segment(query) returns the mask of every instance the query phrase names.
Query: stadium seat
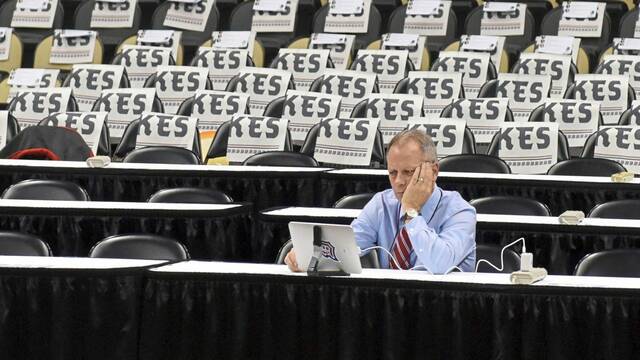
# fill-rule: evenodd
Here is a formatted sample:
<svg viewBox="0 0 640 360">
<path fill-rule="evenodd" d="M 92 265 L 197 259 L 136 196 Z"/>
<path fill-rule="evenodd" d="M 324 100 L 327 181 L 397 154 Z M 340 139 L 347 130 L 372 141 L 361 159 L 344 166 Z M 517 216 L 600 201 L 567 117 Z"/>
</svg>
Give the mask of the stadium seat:
<svg viewBox="0 0 640 360">
<path fill-rule="evenodd" d="M 70 71 L 74 64 L 54 64 L 49 61 L 53 44 L 53 36 L 48 36 L 37 45 L 34 54 L 34 59 L 33 68 L 54 69 L 58 69 L 66 71 Z M 97 35 L 94 50 L 92 64 L 102 64 L 104 52 L 104 48 L 99 35 Z"/>
<path fill-rule="evenodd" d="M 474 199 L 469 202 L 476 210 L 480 214 L 493 214 L 516 215 L 543 216 L 551 216 L 549 208 L 544 204 L 536 200 L 527 198 L 511 196 L 488 196 L 486 197 L 478 198 Z"/>
<path fill-rule="evenodd" d="M 631 107 L 624 111 L 621 115 L 619 121 L 617 125 L 624 126 L 633 126 L 637 125 L 640 126 L 640 116 L 636 112 L 638 109 L 638 105 L 635 106 L 631 108 Z"/>
<path fill-rule="evenodd" d="M 589 254 L 582 258 L 576 267 L 574 275 L 579 276 L 599 276 L 622 277 L 640 277 L 640 249 L 612 249 Z"/>
<path fill-rule="evenodd" d="M 161 100 L 155 95 L 153 103 L 150 112 L 160 113 L 164 113 L 164 108 Z M 109 109 L 106 109 L 106 105 L 103 99 L 99 98 L 95 100 L 95 102 L 91 111 L 106 111 Z M 116 109 L 112 108 L 111 107 L 110 111 L 116 111 Z M 137 114 L 134 115 L 141 115 L 141 113 Z"/>
<path fill-rule="evenodd" d="M 567 82 L 567 87 L 574 82 L 574 78 L 578 71 L 577 66 L 572 62 L 571 62 L 569 74 Z M 538 68 L 534 66 L 530 68 L 534 72 L 526 73 L 521 73 L 528 75 L 541 75 L 548 74 L 552 71 L 549 69 L 543 70 L 540 72 L 535 72 Z M 511 72 L 514 73 L 520 73 L 521 67 L 522 69 L 522 64 L 520 58 L 518 58 L 513 65 Z M 566 93 L 566 88 L 565 91 Z"/>
<path fill-rule="evenodd" d="M 624 38 L 634 38 L 635 29 L 636 23 L 638 20 L 638 16 L 640 13 L 640 8 L 636 7 L 632 10 L 628 11 L 621 17 L 619 25 L 619 37 Z"/>
<path fill-rule="evenodd" d="M 581 46 L 578 51 L 577 59 L 575 63 L 577 73 L 582 74 L 587 74 L 590 72 L 589 65 L 589 57 L 584 47 Z M 522 53 L 530 53 L 535 51 L 535 44 L 532 44 L 522 51 Z"/>
<path fill-rule="evenodd" d="M 153 260 L 170 260 L 174 261 L 189 260 L 190 256 L 185 246 L 175 240 L 162 236 L 151 234 L 126 234 L 112 236 L 104 239 L 95 244 L 89 252 L 89 257 L 94 258 L 144 259 Z"/>
<path fill-rule="evenodd" d="M 6 143 L 10 142 L 20 131 L 20 127 L 18 122 L 16 118 L 8 112 L 7 122 Z"/>
<path fill-rule="evenodd" d="M 341 198 L 334 203 L 333 208 L 350 209 L 363 209 L 366 204 L 372 199 L 375 193 L 362 193 L 358 194 L 347 195 Z"/>
<path fill-rule="evenodd" d="M 502 247 L 496 245 L 478 244 L 476 247 L 476 263 L 482 259 L 488 261 L 496 267 L 500 268 L 502 263 L 502 271 L 497 270 L 483 262 L 478 264 L 478 272 L 489 273 L 504 273 L 509 274 L 520 269 L 520 256 L 514 251 L 508 248 L 504 249 L 504 253 L 502 251 Z M 500 255 L 505 254 L 503 257 Z"/>
<path fill-rule="evenodd" d="M 19 109 L 17 108 L 19 101 L 15 96 L 8 105 L 7 108 L 10 113 L 14 116 L 19 123 L 26 122 L 31 122 L 32 119 L 25 119 L 18 115 L 18 110 L 24 111 L 26 109 Z M 49 115 L 50 110 L 46 110 L 45 112 L 40 111 L 39 106 L 33 102 L 26 102 L 27 110 L 36 113 L 41 119 Z M 78 111 L 78 104 L 72 93 L 70 96 L 65 109 L 62 103 L 63 110 L 70 112 L 74 112 Z M 23 92 L 32 91 L 36 91 L 39 89 L 29 89 Z M 24 128 L 24 124 L 20 125 Z"/>
<path fill-rule="evenodd" d="M 431 55 L 428 48 L 426 48 L 422 55 L 421 64 L 420 68 L 415 70 L 423 71 L 427 71 L 431 69 L 431 58 L 437 56 L 437 52 L 436 55 Z M 381 49 L 382 45 L 382 40 L 378 39 L 380 40 L 376 40 L 368 45 L 367 48 L 373 50 Z M 395 49 L 400 49 L 399 47 Z M 415 66 L 416 68 L 415 64 L 411 63 Z"/>
<path fill-rule="evenodd" d="M 441 172 L 462 172 L 485 173 L 495 173 L 510 174 L 511 172 L 510 168 L 507 163 L 498 157 L 481 154 L 462 154 L 460 155 L 451 155 L 444 158 L 439 161 L 439 168 Z"/>
<path fill-rule="evenodd" d="M 122 57 L 118 55 L 122 50 L 125 45 L 137 45 L 137 35 L 134 35 L 127 38 L 121 42 L 118 46 L 115 51 L 116 54 L 112 62 L 114 64 L 122 64 Z M 184 65 L 184 46 L 181 41 L 178 47 L 177 54 L 173 60 L 173 64 L 171 59 L 169 65 Z"/>
<path fill-rule="evenodd" d="M 305 167 L 317 167 L 318 163 L 314 158 L 308 155 L 296 152 L 284 151 L 269 151 L 271 152 L 266 152 L 255 154 L 245 160 L 241 165 L 262 166 L 282 166 Z"/>
<path fill-rule="evenodd" d="M 561 132 L 563 131 L 558 131 L 558 135 L 557 160 L 558 162 L 566 160 L 570 158 L 569 151 L 568 142 L 566 136 Z M 488 155 L 494 156 L 498 157 L 499 149 L 499 134 L 496 134 L 493 138 L 489 146 L 488 151 Z"/>
<path fill-rule="evenodd" d="M 27 49 L 33 49 L 34 46 L 42 41 L 46 37 L 52 34 L 54 29 L 59 29 L 63 28 L 64 18 L 64 9 L 60 2 L 59 2 L 55 13 L 52 27 L 50 29 L 30 28 L 15 28 L 14 30 L 20 37 L 23 43 Z M 18 0 L 5 0 L 1 6 L 0 4 L 0 27 L 11 27 L 13 15 Z"/>
<path fill-rule="evenodd" d="M 253 55 L 250 57 L 253 63 L 251 66 L 260 67 L 264 67 L 265 59 L 265 49 L 263 45 L 260 40 L 256 38 L 254 44 L 253 51 Z M 201 44 L 201 47 L 212 47 L 212 40 L 208 40 Z"/>
<path fill-rule="evenodd" d="M 30 234 L 12 231 L 1 230 L 0 233 L 0 255 L 5 256 L 52 256 L 51 250 L 48 244 L 38 237 Z"/>
<path fill-rule="evenodd" d="M 183 86 L 181 91 L 175 91 L 172 94 L 173 97 L 169 99 L 164 99 L 160 97 L 159 92 L 160 92 L 158 86 L 163 86 L 163 84 L 157 80 L 158 73 L 156 72 L 148 77 L 144 84 L 145 88 L 156 88 L 156 96 L 158 96 L 162 102 L 166 114 L 173 114 L 173 110 L 177 114 L 183 102 L 191 97 L 194 92 L 189 90 L 187 86 Z M 189 84 L 189 75 L 182 71 L 173 73 L 172 81 L 176 81 L 183 84 Z M 207 75 L 204 88 L 199 88 L 195 91 L 209 90 L 213 90 L 213 85 L 207 73 Z M 171 102 L 179 101 L 180 105 L 171 107 Z M 178 95 L 181 99 L 177 99 Z"/>
<path fill-rule="evenodd" d="M 0 159 L 7 159 L 53 160 L 74 161 L 85 161 L 90 157 L 94 155 L 92 151 L 78 132 L 62 127 L 54 127 L 34 125 L 23 129 L 0 150 Z"/>
<path fill-rule="evenodd" d="M 24 47 L 19 35 L 12 31 L 12 35 L 10 41 L 10 51 L 7 60 L 0 60 L 0 73 L 4 72 L 8 75 L 12 70 L 16 69 L 21 68 Z M 0 94 L 0 100 L 2 97 Z"/>
<path fill-rule="evenodd" d="M 305 49 L 310 48 L 311 42 L 309 37 L 301 37 L 291 42 L 288 46 L 288 48 L 295 49 Z M 349 55 L 346 60 L 346 68 L 350 68 L 353 58 L 353 56 L 357 50 L 354 45 L 351 53 Z M 379 43 L 379 39 L 373 42 L 380 44 Z M 381 48 L 378 44 L 377 48 Z"/>
<path fill-rule="evenodd" d="M 111 146 L 110 141 L 109 130 L 107 120 L 108 116 L 103 125 L 99 140 L 97 154 L 95 155 L 99 155 L 110 156 L 111 154 Z M 64 112 L 62 113 L 57 113 L 51 114 L 39 122 L 38 125 L 42 125 L 46 126 L 57 117 L 65 114 Z"/>
<path fill-rule="evenodd" d="M 124 163 L 145 163 L 168 164 L 197 165 L 201 164 L 199 157 L 193 151 L 178 147 L 162 146 L 150 146 L 141 148 L 135 149 L 127 153 L 123 160 Z"/>
<path fill-rule="evenodd" d="M 576 159 L 571 159 L 560 162 L 557 163 L 550 168 L 546 174 L 551 175 L 587 176 L 603 176 L 608 177 L 616 173 L 626 171 L 625 167 L 616 161 L 602 158 L 578 158 Z"/>
<path fill-rule="evenodd" d="M 369 18 L 368 29 L 366 33 L 356 34 L 354 45 L 356 49 L 364 48 L 371 43 L 376 40 L 381 36 L 382 26 L 382 17 L 377 8 L 373 5 L 371 6 Z M 321 33 L 325 32 L 324 30 L 326 18 L 329 12 L 329 6 L 325 5 L 320 8 L 313 17 L 312 33 Z"/>
<path fill-rule="evenodd" d="M 173 29 L 182 32 L 181 42 L 186 47 L 197 48 L 204 42 L 211 38 L 211 33 L 219 29 L 220 15 L 215 5 L 212 6 L 204 31 L 193 31 L 174 28 L 163 25 L 168 11 L 170 7 L 174 4 L 168 0 L 158 5 L 152 16 L 152 29 Z"/>
<path fill-rule="evenodd" d="M 131 151 L 135 150 L 136 146 L 136 140 L 139 129 L 140 123 L 140 119 L 136 119 L 129 124 L 124 131 L 123 135 L 120 142 L 117 147 L 113 154 L 114 158 L 118 159 L 122 159 Z M 200 141 L 198 131 L 196 128 L 196 133 L 191 151 L 195 154 L 200 154 Z"/>
<path fill-rule="evenodd" d="M 640 199 L 624 199 L 622 200 L 614 200 L 599 204 L 593 207 L 588 213 L 587 217 L 594 218 L 630 219 L 634 219 L 636 220 L 640 219 Z"/>
<path fill-rule="evenodd" d="M 500 65 L 493 64 L 497 69 L 498 73 L 505 73 L 509 72 L 511 60 L 505 46 L 502 51 L 500 58 Z M 460 51 L 460 47 L 461 45 L 459 40 L 452 43 L 445 47 L 444 51 Z"/>
<path fill-rule="evenodd" d="M 84 189 L 78 185 L 68 181 L 58 180 L 28 179 L 16 183 L 5 189 L 2 195 L 2 199 L 46 200 L 59 201 L 90 201 L 90 197 Z"/>
<path fill-rule="evenodd" d="M 233 199 L 223 192 L 218 190 L 205 188 L 183 187 L 179 188 L 161 189 L 149 197 L 148 202 L 153 203 L 188 203 L 211 204 L 223 204 L 232 203 Z"/>
</svg>

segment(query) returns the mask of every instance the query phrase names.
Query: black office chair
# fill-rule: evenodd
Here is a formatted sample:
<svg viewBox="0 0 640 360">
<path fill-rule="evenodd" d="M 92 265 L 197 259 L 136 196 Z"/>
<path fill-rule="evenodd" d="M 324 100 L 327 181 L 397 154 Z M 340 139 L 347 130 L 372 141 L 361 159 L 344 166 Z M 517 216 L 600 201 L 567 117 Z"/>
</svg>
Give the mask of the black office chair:
<svg viewBox="0 0 640 360">
<path fill-rule="evenodd" d="M 570 159 L 554 164 L 547 172 L 548 175 L 588 176 L 604 176 L 608 177 L 613 174 L 626 171 L 626 168 L 621 164 L 613 160 L 601 158 L 578 158 L 574 159 Z"/>
<path fill-rule="evenodd" d="M 372 249 L 367 254 L 360 256 L 361 266 L 364 268 L 380 268 L 380 265 L 376 249 Z M 285 261 L 286 256 L 293 247 L 292 240 L 288 240 L 279 250 L 277 255 L 275 263 L 281 265 L 285 264 L 284 259 Z"/>
<path fill-rule="evenodd" d="M 375 193 L 362 193 L 358 194 L 346 195 L 334 203 L 333 208 L 354 209 L 363 209 L 366 204 L 372 199 Z"/>
<path fill-rule="evenodd" d="M 575 270 L 574 275 L 579 276 L 598 276 L 621 277 L 640 277 L 640 249 L 613 249 L 589 254 L 582 258 L 577 265 Z"/>
<path fill-rule="evenodd" d="M 502 247 L 495 245 L 480 244 L 476 246 L 476 263 L 478 264 L 479 260 L 484 259 L 499 268 L 502 262 L 503 267 L 503 271 L 499 271 L 484 262 L 479 263 L 477 272 L 490 273 L 505 273 L 509 274 L 520 269 L 520 257 L 516 252 L 508 248 L 504 250 L 504 257 L 501 257 Z"/>
<path fill-rule="evenodd" d="M 193 48 L 198 47 L 203 43 L 211 38 L 211 34 L 218 29 L 218 25 L 220 20 L 220 15 L 215 5 L 213 5 L 205 26 L 204 31 L 195 31 L 180 29 L 176 29 L 182 32 L 181 39 L 183 46 Z M 173 28 L 163 25 L 167 13 L 170 7 L 174 5 L 171 1 L 166 1 L 157 6 L 152 16 L 152 29 L 173 29 Z"/>
<path fill-rule="evenodd" d="M 458 26 L 458 20 L 455 12 L 451 9 L 448 19 L 446 33 L 444 36 L 429 36 L 426 45 L 429 52 L 434 59 L 437 53 L 456 40 L 456 30 Z M 389 19 L 388 28 L 390 33 L 403 33 L 407 6 L 406 4 L 395 9 L 391 14 Z"/>
<path fill-rule="evenodd" d="M 587 217 L 594 218 L 603 218 L 626 219 L 640 219 L 640 199 L 624 199 L 622 200 L 614 200 L 599 204 L 593 207 L 588 214 Z"/>
<path fill-rule="evenodd" d="M 222 191 L 204 188 L 183 187 L 179 188 L 161 189 L 149 197 L 148 202 L 153 203 L 189 203 L 212 204 L 225 204 L 232 203 L 233 199 Z"/>
<path fill-rule="evenodd" d="M 129 124 L 125 129 L 119 144 L 114 152 L 113 157 L 119 159 L 124 158 L 128 153 L 136 149 L 137 136 L 139 129 L 140 123 L 140 119 L 136 119 Z M 200 137 L 198 129 L 196 129 L 196 133 L 194 137 L 193 145 L 191 151 L 195 154 L 200 154 L 201 150 Z"/>
<path fill-rule="evenodd" d="M 106 118 L 103 124 L 98 145 L 97 155 L 111 156 L 111 150 L 110 139 L 108 123 Z M 65 113 L 56 113 L 50 115 L 46 117 L 38 123 L 38 125 L 47 126 L 55 126 L 58 122 L 58 118 L 65 115 Z M 65 125 L 61 123 L 60 125 Z"/>
<path fill-rule="evenodd" d="M 178 147 L 164 146 L 151 146 L 142 148 L 135 149 L 127 153 L 123 160 L 124 163 L 145 163 L 168 164 L 197 165 L 201 164 L 200 160 L 197 154 L 187 149 Z"/>
<path fill-rule="evenodd" d="M 312 157 L 308 155 L 300 153 L 288 151 L 269 151 L 255 154 L 246 159 L 242 164 L 248 166 L 281 166 L 304 167 L 318 167 L 318 162 Z"/>
<path fill-rule="evenodd" d="M 60 29 L 64 28 L 63 24 L 64 20 L 64 9 L 62 5 L 62 1 L 59 1 L 55 13 L 53 23 L 51 28 L 43 29 L 45 28 L 17 28 L 13 30 L 20 36 L 22 41 L 27 47 L 32 49 L 46 37 L 53 34 L 53 29 Z M 13 15 L 18 0 L 5 0 L 3 4 L 0 7 L 0 27 L 11 27 Z"/>
<path fill-rule="evenodd" d="M 0 233 L 0 255 L 15 256 L 52 256 L 51 250 L 48 244 L 37 236 L 19 232 L 1 230 Z"/>
<path fill-rule="evenodd" d="M 112 236 L 104 239 L 95 244 L 91 249 L 89 253 L 89 257 L 94 258 L 144 259 L 153 260 L 170 260 L 174 261 L 189 260 L 190 256 L 185 246 L 175 240 L 162 236 L 151 234 L 125 234 Z"/>
<path fill-rule="evenodd" d="M 78 185 L 69 181 L 57 180 L 33 179 L 24 180 L 12 185 L 5 190 L 2 195 L 2 199 L 17 199 L 40 200 L 63 201 L 90 201 L 90 197 L 84 189 Z"/>
<path fill-rule="evenodd" d="M 510 174 L 511 170 L 508 164 L 503 160 L 497 157 L 483 154 L 461 154 L 459 155 L 451 155 L 444 158 L 439 161 L 439 170 L 442 172 L 462 172 L 485 173 L 493 173 Z"/>
<path fill-rule="evenodd" d="M 364 48 L 374 41 L 380 38 L 383 25 L 382 22 L 382 17 L 378 9 L 372 4 L 370 10 L 367 32 L 365 33 L 356 34 L 354 42 L 354 48 L 359 49 Z M 325 24 L 329 11 L 329 5 L 324 5 L 315 14 L 313 19 L 312 32 L 315 33 L 324 33 Z"/>
<path fill-rule="evenodd" d="M 95 6 L 96 0 L 87 0 L 81 2 L 75 10 L 74 19 L 74 28 L 81 30 L 94 30 L 98 31 L 105 47 L 112 51 L 123 41 L 128 38 L 137 34 L 137 32 L 141 25 L 142 15 L 142 11 L 139 4 L 136 2 L 133 18 L 132 26 L 128 28 L 97 28 L 95 29 L 91 27 L 91 21 L 93 10 Z"/>
<path fill-rule="evenodd" d="M 511 196 L 488 196 L 471 200 L 469 203 L 475 207 L 477 213 L 486 214 L 522 215 L 539 216 L 551 216 L 549 208 L 544 204 L 536 200 L 521 197 Z"/>
</svg>

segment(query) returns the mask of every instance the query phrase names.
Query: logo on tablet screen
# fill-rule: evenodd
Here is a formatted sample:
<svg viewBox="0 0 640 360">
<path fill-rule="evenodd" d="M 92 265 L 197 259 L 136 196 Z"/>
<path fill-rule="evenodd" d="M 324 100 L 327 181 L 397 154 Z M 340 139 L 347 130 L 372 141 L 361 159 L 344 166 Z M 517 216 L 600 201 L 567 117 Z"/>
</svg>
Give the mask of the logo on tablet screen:
<svg viewBox="0 0 640 360">
<path fill-rule="evenodd" d="M 335 248 L 330 242 L 322 241 L 321 244 L 322 251 L 322 255 L 323 257 L 331 259 L 335 261 L 338 261 L 336 254 Z"/>
</svg>

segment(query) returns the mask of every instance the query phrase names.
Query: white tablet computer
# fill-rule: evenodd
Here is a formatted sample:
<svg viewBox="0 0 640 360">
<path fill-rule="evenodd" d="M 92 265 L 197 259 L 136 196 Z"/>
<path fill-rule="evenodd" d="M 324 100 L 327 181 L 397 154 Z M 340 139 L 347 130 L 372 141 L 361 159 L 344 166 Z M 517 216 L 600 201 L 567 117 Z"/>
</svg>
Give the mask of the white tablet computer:
<svg viewBox="0 0 640 360">
<path fill-rule="evenodd" d="M 316 243 L 319 244 L 321 249 L 317 267 L 319 272 L 343 271 L 347 273 L 362 273 L 362 268 L 359 255 L 360 251 L 356 243 L 354 234 L 352 228 L 348 225 L 327 224 L 298 222 L 289 222 L 289 228 L 298 265 L 302 271 L 308 271 L 310 263 L 314 254 L 314 233 L 316 238 Z"/>
</svg>

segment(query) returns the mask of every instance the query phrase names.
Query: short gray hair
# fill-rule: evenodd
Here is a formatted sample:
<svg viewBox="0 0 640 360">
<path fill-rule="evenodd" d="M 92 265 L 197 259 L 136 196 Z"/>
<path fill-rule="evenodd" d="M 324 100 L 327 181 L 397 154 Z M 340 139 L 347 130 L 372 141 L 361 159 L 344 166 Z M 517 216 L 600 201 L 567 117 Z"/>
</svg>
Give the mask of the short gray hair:
<svg viewBox="0 0 640 360">
<path fill-rule="evenodd" d="M 434 161 L 437 161 L 437 154 L 436 147 L 431 137 L 423 131 L 419 129 L 415 128 L 416 129 L 407 129 L 400 132 L 394 136 L 391 140 L 389 144 L 388 149 L 397 144 L 403 144 L 408 141 L 412 140 L 419 144 L 423 152 L 426 156 Z"/>
</svg>

